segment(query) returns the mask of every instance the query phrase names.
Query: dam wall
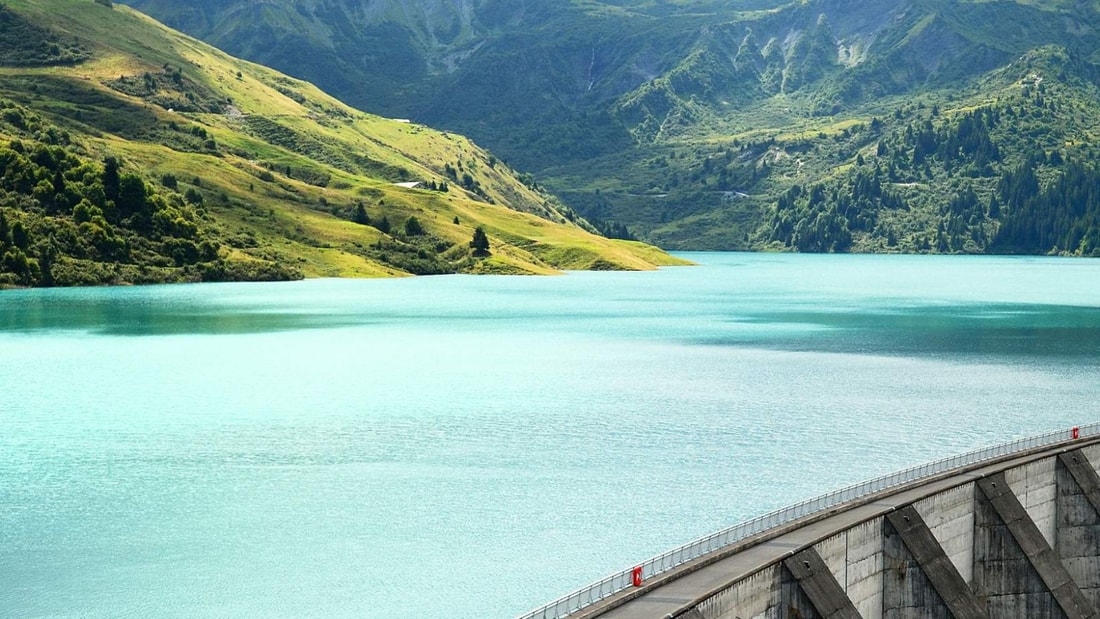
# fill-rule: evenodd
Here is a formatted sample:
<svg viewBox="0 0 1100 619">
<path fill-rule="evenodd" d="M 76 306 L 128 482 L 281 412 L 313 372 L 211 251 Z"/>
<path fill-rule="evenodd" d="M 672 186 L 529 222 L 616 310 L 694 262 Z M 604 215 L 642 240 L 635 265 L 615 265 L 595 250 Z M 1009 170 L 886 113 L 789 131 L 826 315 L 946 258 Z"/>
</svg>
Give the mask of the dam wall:
<svg viewBox="0 0 1100 619">
<path fill-rule="evenodd" d="M 583 618 L 636 619 L 789 619 L 840 618 L 861 619 L 1100 618 L 1100 423 L 1000 445 L 924 465 L 819 497 L 713 534 L 614 575 L 521 617 L 525 619 Z"/>
<path fill-rule="evenodd" d="M 706 568 L 713 578 L 709 590 L 685 588 L 690 581 L 668 581 L 661 596 L 641 595 L 628 602 L 576 614 L 580 617 L 722 619 L 1083 619 L 1096 617 L 1100 596 L 1100 446 L 1064 447 L 960 474 L 921 491 L 920 486 L 857 507 L 878 507 L 854 520 L 835 514 L 835 530 L 821 529 L 809 543 L 798 544 L 798 529 L 764 543 L 780 550 L 767 563 L 739 574 L 735 554 Z"/>
</svg>

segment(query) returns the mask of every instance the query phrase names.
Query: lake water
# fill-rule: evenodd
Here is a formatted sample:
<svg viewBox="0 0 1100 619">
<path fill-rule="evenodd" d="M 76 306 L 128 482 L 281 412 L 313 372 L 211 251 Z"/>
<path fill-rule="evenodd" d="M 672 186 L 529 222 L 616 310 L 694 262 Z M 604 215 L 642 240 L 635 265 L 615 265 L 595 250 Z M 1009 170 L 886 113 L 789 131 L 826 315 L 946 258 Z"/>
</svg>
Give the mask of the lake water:
<svg viewBox="0 0 1100 619">
<path fill-rule="evenodd" d="M 1100 419 L 1100 261 L 1034 258 L 686 254 L 701 265 L 649 273 L 577 273 L 548 278 L 462 276 L 376 281 L 318 280 L 306 282 L 0 292 L 0 617 L 262 617 L 508 618 L 702 534 L 840 486 L 953 453 Z"/>
</svg>

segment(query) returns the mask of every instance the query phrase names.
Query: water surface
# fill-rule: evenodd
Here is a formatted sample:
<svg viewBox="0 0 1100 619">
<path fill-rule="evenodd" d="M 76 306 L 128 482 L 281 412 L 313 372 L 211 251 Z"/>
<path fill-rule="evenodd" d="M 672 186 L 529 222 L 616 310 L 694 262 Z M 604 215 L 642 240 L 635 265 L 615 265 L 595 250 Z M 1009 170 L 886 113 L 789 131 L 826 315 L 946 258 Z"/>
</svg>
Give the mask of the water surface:
<svg viewBox="0 0 1100 619">
<path fill-rule="evenodd" d="M 1042 258 L 1001 258 L 688 254 L 701 266 L 648 273 L 577 273 L 549 278 L 463 276 L 376 281 L 316 280 L 303 282 L 0 292 L 0 616 L 21 617 L 509 617 L 702 534 L 839 486 L 960 451 L 1097 419 L 1100 316 L 1100 261 Z"/>
</svg>

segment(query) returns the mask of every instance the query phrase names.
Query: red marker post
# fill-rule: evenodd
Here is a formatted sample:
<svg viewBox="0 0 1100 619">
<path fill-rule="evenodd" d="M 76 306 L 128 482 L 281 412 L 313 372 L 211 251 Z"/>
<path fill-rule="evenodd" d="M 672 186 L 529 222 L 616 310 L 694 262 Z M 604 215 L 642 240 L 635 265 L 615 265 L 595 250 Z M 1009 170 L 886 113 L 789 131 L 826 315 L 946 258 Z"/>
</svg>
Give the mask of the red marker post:
<svg viewBox="0 0 1100 619">
<path fill-rule="evenodd" d="M 1072 439 L 1076 440 L 1079 439 L 1079 427 L 1073 427 L 1072 430 Z"/>
<path fill-rule="evenodd" d="M 643 580 L 643 570 L 642 566 L 635 566 L 632 571 L 632 582 L 634 587 L 641 587 Z"/>
</svg>

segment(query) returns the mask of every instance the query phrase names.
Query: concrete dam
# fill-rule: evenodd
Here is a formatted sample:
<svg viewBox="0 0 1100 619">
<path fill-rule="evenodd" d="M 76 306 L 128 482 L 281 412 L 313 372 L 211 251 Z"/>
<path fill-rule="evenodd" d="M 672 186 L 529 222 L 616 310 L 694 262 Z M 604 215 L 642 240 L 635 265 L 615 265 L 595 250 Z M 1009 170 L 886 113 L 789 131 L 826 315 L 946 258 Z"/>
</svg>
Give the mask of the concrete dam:
<svg viewBox="0 0 1100 619">
<path fill-rule="evenodd" d="M 602 580 L 524 615 L 521 619 L 585 618 L 628 619 L 899 619 L 1100 618 L 1100 423 L 1016 441 L 927 464 L 812 499 L 705 537 Z"/>
</svg>

